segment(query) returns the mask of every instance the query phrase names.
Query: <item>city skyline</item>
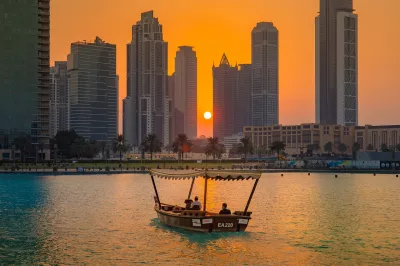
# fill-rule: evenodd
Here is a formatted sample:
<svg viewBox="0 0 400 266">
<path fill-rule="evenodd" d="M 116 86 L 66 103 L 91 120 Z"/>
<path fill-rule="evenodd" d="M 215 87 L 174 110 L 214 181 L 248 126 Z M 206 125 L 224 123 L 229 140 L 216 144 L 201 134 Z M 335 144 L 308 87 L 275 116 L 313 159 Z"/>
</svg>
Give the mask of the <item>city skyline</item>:
<svg viewBox="0 0 400 266">
<path fill-rule="evenodd" d="M 169 75 L 174 71 L 174 59 L 172 55 L 180 45 L 190 45 L 195 47 L 199 60 L 199 101 L 198 114 L 199 134 L 211 135 L 212 125 L 201 117 L 204 111 L 212 110 L 212 76 L 210 72 L 212 61 L 218 61 L 222 52 L 242 63 L 250 63 L 250 32 L 256 23 L 262 21 L 272 21 L 280 30 L 280 124 L 293 124 L 314 121 L 315 114 L 314 109 L 314 46 L 315 18 L 319 9 L 319 0 L 300 3 L 291 0 L 289 4 L 281 4 L 271 0 L 264 4 L 260 1 L 251 1 L 245 6 L 237 1 L 232 1 L 229 6 L 220 3 L 214 4 L 212 10 L 207 11 L 199 7 L 201 1 L 194 1 L 190 4 L 179 5 L 177 1 L 171 1 L 167 4 L 159 1 L 148 1 L 144 3 L 137 3 L 134 7 L 124 0 L 124 5 L 110 5 L 106 2 L 94 5 L 92 0 L 83 3 L 73 0 L 67 4 L 52 1 L 52 10 L 52 61 L 65 59 L 64 46 L 73 41 L 85 39 L 94 32 L 116 43 L 119 48 L 118 61 L 118 73 L 120 77 L 120 99 L 124 98 L 125 77 L 126 67 L 124 46 L 129 38 L 131 25 L 137 21 L 141 12 L 154 9 L 158 16 L 163 22 L 165 38 L 169 43 Z M 392 95 L 400 85 L 400 81 L 396 75 L 396 67 L 400 61 L 400 54 L 397 49 L 399 38 L 391 33 L 396 31 L 394 26 L 400 22 L 393 11 L 400 5 L 397 1 L 387 0 L 384 5 L 374 5 L 373 1 L 354 1 L 356 12 L 359 16 L 359 124 L 394 124 L 399 122 L 391 115 L 399 110 Z M 64 26 L 59 12 L 71 10 L 78 5 L 92 7 L 92 13 L 103 12 L 107 19 L 94 18 L 80 29 L 76 21 Z M 380 32 L 380 42 L 371 46 L 368 40 L 372 40 L 371 32 Z M 178 23 L 183 19 L 193 19 L 193 28 Z M 74 33 L 60 36 L 59 32 L 63 32 L 69 28 L 75 28 Z M 119 19 L 109 25 L 105 22 L 117 15 Z M 87 14 L 82 14 L 78 9 L 76 16 L 84 19 Z M 208 31 L 207 36 L 193 32 L 203 32 L 206 27 Z M 247 19 L 232 20 L 238 14 Z M 170 16 L 171 8 L 175 8 L 174 16 Z M 214 39 L 212 43 L 207 42 L 209 38 Z M 388 29 L 382 32 L 382 28 Z"/>
</svg>

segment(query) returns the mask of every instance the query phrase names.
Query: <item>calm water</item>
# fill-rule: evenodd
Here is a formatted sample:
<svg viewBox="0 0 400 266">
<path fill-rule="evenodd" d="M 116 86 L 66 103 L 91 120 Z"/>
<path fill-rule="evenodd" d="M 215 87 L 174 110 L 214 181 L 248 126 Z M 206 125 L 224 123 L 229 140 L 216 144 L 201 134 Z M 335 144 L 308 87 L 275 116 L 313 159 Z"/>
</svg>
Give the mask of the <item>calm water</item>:
<svg viewBox="0 0 400 266">
<path fill-rule="evenodd" d="M 37 177 L 25 175 L 0 175 L 0 264 L 131 264 L 138 263 L 161 264 L 211 264 L 286 265 L 291 264 L 324 265 L 335 264 L 356 265 L 363 264 L 400 265 L 400 179 L 392 175 L 340 175 L 337 180 L 330 174 L 287 174 L 283 177 L 278 174 L 264 174 L 250 208 L 254 216 L 246 233 L 216 234 L 201 234 L 166 228 L 159 223 L 153 210 L 153 188 L 148 175 L 126 175 L 73 176 L 55 176 Z M 222 202 L 227 202 L 231 210 L 243 210 L 253 182 L 210 182 L 208 208 L 217 211 Z M 160 201 L 180 204 L 187 195 L 190 181 L 174 181 L 156 180 L 160 187 Z M 202 198 L 203 180 L 197 180 L 194 193 Z"/>
</svg>

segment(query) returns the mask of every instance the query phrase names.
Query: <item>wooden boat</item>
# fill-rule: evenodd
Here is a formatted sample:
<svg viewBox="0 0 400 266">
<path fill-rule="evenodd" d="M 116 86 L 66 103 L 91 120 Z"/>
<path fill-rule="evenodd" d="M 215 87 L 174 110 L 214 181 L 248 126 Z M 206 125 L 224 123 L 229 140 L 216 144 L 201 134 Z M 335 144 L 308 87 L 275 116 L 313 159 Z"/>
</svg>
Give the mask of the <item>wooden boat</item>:
<svg viewBox="0 0 400 266">
<path fill-rule="evenodd" d="M 194 231 L 207 232 L 232 232 L 245 231 L 250 221 L 252 212 L 247 211 L 262 173 L 256 172 L 215 171 L 200 170 L 202 171 L 192 170 L 175 171 L 173 170 L 151 170 L 150 174 L 155 192 L 155 204 L 154 208 L 161 223 L 168 226 L 181 228 Z M 221 215 L 217 213 L 208 212 L 206 208 L 207 198 L 207 183 L 209 179 L 218 181 L 249 180 L 255 180 L 255 182 L 247 202 L 246 206 L 243 210 L 236 211 L 229 215 Z M 198 210 L 188 209 L 184 207 L 161 203 L 154 178 L 161 178 L 179 180 L 191 180 L 191 184 L 188 197 L 190 200 L 195 178 L 203 178 L 205 183 L 204 188 L 203 210 Z"/>
</svg>

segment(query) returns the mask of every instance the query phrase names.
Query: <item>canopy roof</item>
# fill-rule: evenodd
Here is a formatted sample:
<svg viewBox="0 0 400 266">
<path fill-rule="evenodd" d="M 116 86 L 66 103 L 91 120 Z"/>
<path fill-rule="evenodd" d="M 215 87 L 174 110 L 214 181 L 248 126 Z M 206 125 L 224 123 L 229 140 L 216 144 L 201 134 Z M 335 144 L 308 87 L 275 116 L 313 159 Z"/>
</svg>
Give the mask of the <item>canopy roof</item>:
<svg viewBox="0 0 400 266">
<path fill-rule="evenodd" d="M 235 180 L 241 180 L 258 179 L 262 176 L 260 172 L 250 171 L 233 171 L 225 170 L 227 171 L 199 170 L 163 170 L 162 171 L 158 170 L 150 170 L 150 175 L 160 178 L 171 179 L 187 179 L 207 176 L 207 178 L 214 180 L 226 181 Z"/>
</svg>

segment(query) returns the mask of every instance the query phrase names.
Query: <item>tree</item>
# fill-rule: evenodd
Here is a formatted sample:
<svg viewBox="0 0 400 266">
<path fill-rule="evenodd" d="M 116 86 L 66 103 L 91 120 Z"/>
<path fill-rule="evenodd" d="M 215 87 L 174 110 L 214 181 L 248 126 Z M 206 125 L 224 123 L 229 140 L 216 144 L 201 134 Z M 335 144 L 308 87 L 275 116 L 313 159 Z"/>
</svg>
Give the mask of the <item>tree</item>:
<svg viewBox="0 0 400 266">
<path fill-rule="evenodd" d="M 71 157 L 75 157 L 75 158 L 79 159 L 84 157 L 85 149 L 87 148 L 86 144 L 86 140 L 82 137 L 78 136 L 74 141 L 71 146 L 70 149 Z"/>
<path fill-rule="evenodd" d="M 219 143 L 219 138 L 217 137 L 211 137 L 207 139 L 208 141 L 208 142 L 205 148 L 205 154 L 208 156 L 213 156 L 214 161 L 217 158 L 221 158 L 222 154 L 225 152 L 225 148 L 223 144 Z"/>
<path fill-rule="evenodd" d="M 347 150 L 347 145 L 346 145 L 342 143 L 341 142 L 338 146 L 338 150 L 342 153 L 345 153 Z"/>
<path fill-rule="evenodd" d="M 284 142 L 280 141 L 275 141 L 271 143 L 270 148 L 271 152 L 276 152 L 278 158 L 280 156 L 280 152 L 285 150 L 286 145 L 285 144 Z"/>
<path fill-rule="evenodd" d="M 382 144 L 381 147 L 381 152 L 389 152 L 388 146 L 386 144 Z"/>
<path fill-rule="evenodd" d="M 173 152 L 178 153 L 178 161 L 179 159 L 183 161 L 185 152 L 190 152 L 192 144 L 188 141 L 188 138 L 186 134 L 179 134 L 175 140 L 172 145 Z"/>
<path fill-rule="evenodd" d="M 27 151 L 28 153 L 32 148 L 32 146 L 30 136 L 22 136 L 15 138 L 14 141 L 15 148 L 20 151 L 21 157 L 20 157 L 23 164 L 25 161 Z"/>
<path fill-rule="evenodd" d="M 367 150 L 370 151 L 374 150 L 373 146 L 371 145 L 373 144 L 369 144 L 367 147 Z"/>
<path fill-rule="evenodd" d="M 238 154 L 240 151 L 241 144 L 237 143 L 235 144 L 233 144 L 231 150 L 230 148 L 229 154 L 234 155 Z"/>
<path fill-rule="evenodd" d="M 327 142 L 324 146 L 324 151 L 330 153 L 332 153 L 333 147 L 332 142 Z"/>
<path fill-rule="evenodd" d="M 73 149 L 73 144 L 80 136 L 73 130 L 69 130 L 71 131 L 59 131 L 54 138 L 53 141 L 54 144 L 57 144 L 57 147 L 58 151 L 62 152 L 66 157 L 67 158 L 72 158 L 73 156 L 73 152 L 72 147 Z"/>
<path fill-rule="evenodd" d="M 113 149 L 114 153 L 118 152 L 119 154 L 120 160 L 120 164 L 122 161 L 122 154 L 125 154 L 129 149 L 129 148 L 125 143 L 124 136 L 121 134 L 119 134 L 113 144 Z"/>
<path fill-rule="evenodd" d="M 356 157 L 358 151 L 359 151 L 361 147 L 359 143 L 357 142 L 355 142 L 352 147 L 352 154 L 353 160 L 356 160 L 357 155 Z"/>
<path fill-rule="evenodd" d="M 241 137 L 240 143 L 241 141 L 241 145 L 239 147 L 239 151 L 245 155 L 245 162 L 247 162 L 247 154 L 252 154 L 253 152 L 253 146 L 251 141 L 250 138 L 246 137 L 242 138 Z"/>
<path fill-rule="evenodd" d="M 163 145 L 161 141 L 159 140 L 155 134 L 148 134 L 142 142 L 143 149 L 145 152 L 149 152 L 151 156 L 151 161 L 153 158 L 153 153 L 160 152 L 161 152 L 162 147 Z"/>
<path fill-rule="evenodd" d="M 400 151 L 400 144 L 396 144 L 398 145 L 395 145 L 395 149 L 396 151 Z"/>
</svg>

